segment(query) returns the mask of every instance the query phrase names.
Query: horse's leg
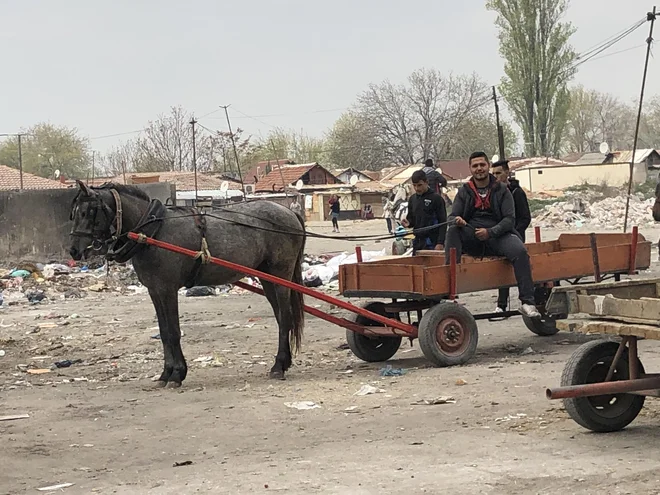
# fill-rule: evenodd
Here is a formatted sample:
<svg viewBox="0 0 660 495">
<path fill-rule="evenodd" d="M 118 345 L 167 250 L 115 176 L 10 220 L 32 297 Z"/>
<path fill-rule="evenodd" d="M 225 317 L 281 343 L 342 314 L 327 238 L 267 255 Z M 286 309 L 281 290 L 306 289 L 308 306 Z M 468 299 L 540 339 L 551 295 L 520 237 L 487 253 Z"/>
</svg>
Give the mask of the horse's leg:
<svg viewBox="0 0 660 495">
<path fill-rule="evenodd" d="M 174 388 L 180 386 L 187 374 L 187 367 L 180 343 L 181 334 L 179 324 L 178 304 L 177 291 L 167 290 L 156 290 L 150 289 L 149 292 L 156 310 L 159 324 L 160 334 L 164 352 L 164 368 L 162 373 L 158 380 L 158 385 L 163 386 L 167 385 Z"/>
<path fill-rule="evenodd" d="M 281 308 L 278 297 L 278 288 L 280 287 L 270 282 L 260 279 L 265 295 L 271 305 L 278 324 L 279 339 L 278 340 L 278 353 L 276 357 L 276 362 L 270 372 L 271 378 L 284 379 L 284 372 L 286 369 L 281 366 L 278 367 L 279 358 L 282 352 L 282 335 L 283 333 L 288 336 L 288 329 L 282 326 L 281 319 Z M 289 365 L 287 368 L 290 366 L 290 352 L 288 340 L 286 342 L 286 350 L 289 354 Z"/>
<path fill-rule="evenodd" d="M 291 289 L 277 285 L 275 288 L 279 310 L 279 328 L 278 351 L 274 365 L 270 371 L 270 378 L 285 380 L 285 373 L 290 367 L 292 363 L 292 359 L 289 334 L 293 325 L 293 320 L 291 300 Z"/>
</svg>

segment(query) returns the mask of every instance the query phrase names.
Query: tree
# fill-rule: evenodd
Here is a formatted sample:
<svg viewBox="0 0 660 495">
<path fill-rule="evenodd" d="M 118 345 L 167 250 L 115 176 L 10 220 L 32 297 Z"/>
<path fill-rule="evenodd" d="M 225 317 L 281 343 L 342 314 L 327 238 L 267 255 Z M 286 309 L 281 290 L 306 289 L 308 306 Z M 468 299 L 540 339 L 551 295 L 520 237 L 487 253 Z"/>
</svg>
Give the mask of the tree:
<svg viewBox="0 0 660 495">
<path fill-rule="evenodd" d="M 586 89 L 582 86 L 578 86 L 570 90 L 570 99 L 565 146 L 567 151 L 578 152 L 597 152 L 601 142 L 607 142 L 611 150 L 631 149 L 632 145 L 634 129 L 634 110 L 631 105 L 626 105 L 612 95 Z"/>
<path fill-rule="evenodd" d="M 569 99 L 567 84 L 575 72 L 573 65 L 578 57 L 568 42 L 575 30 L 571 24 L 559 21 L 568 9 L 568 0 L 488 0 L 487 8 L 497 13 L 496 24 L 499 29 L 500 52 L 505 61 L 504 68 L 505 76 L 502 81 L 501 92 L 515 120 L 523 131 L 526 153 L 531 156 L 559 155 L 568 117 Z"/>
<path fill-rule="evenodd" d="M 23 170 L 29 173 L 53 179 L 57 170 L 66 177 L 85 179 L 91 169 L 92 157 L 88 140 L 78 135 L 77 129 L 64 126 L 58 126 L 48 123 L 39 123 L 22 132 L 27 135 L 22 137 L 21 146 L 22 152 Z M 19 168 L 18 137 L 12 136 L 0 144 L 0 163 L 15 168 Z"/>
<path fill-rule="evenodd" d="M 341 170 L 351 167 L 360 170 L 380 170 L 388 165 L 386 149 L 379 139 L 374 125 L 356 111 L 350 110 L 340 116 L 326 136 L 326 142 L 328 161 Z"/>
<path fill-rule="evenodd" d="M 418 163 L 429 157 L 440 159 L 465 157 L 476 149 L 497 150 L 497 135 L 492 103 L 491 89 L 475 74 L 467 76 L 444 75 L 436 70 L 421 69 L 412 73 L 406 84 L 395 85 L 388 81 L 370 85 L 366 91 L 359 95 L 354 109 L 344 122 L 337 123 L 331 144 L 344 151 L 341 156 L 342 166 L 354 166 L 351 162 L 374 169 L 393 164 L 404 165 Z M 508 125 L 504 123 L 510 146 L 515 144 L 515 137 Z"/>
</svg>

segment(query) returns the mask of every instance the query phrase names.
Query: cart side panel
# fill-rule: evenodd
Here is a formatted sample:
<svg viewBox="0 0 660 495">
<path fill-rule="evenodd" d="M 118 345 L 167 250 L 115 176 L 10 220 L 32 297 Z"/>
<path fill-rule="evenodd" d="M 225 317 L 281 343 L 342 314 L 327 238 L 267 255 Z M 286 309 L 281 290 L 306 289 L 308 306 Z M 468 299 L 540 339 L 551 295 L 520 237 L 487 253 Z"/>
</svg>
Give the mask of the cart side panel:
<svg viewBox="0 0 660 495">
<path fill-rule="evenodd" d="M 560 234 L 558 241 L 560 250 L 583 249 L 587 249 L 591 247 L 590 234 L 577 234 L 571 233 L 569 234 Z M 596 233 L 596 239 L 598 247 L 605 247 L 617 245 L 630 245 L 632 242 L 632 234 L 628 233 Z M 638 234 L 638 243 L 643 243 L 647 240 L 640 234 Z"/>
<path fill-rule="evenodd" d="M 398 265 L 371 263 L 363 263 L 359 264 L 340 265 L 340 292 L 361 290 L 376 291 L 422 292 L 424 287 L 423 276 L 423 267 L 414 265 Z"/>
</svg>

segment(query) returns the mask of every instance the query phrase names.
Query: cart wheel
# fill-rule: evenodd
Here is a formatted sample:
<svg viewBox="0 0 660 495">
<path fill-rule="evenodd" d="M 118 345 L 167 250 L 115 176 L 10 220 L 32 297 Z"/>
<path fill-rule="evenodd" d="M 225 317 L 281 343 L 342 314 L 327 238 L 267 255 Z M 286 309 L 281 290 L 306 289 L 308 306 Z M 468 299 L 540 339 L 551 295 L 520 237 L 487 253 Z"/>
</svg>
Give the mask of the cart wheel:
<svg viewBox="0 0 660 495">
<path fill-rule="evenodd" d="M 451 302 L 441 302 L 428 309 L 422 318 L 419 325 L 419 340 L 420 346 L 426 358 L 438 367 L 459 365 L 468 361 L 475 354 L 478 342 L 478 330 L 476 322 L 471 313 L 464 307 Z"/>
<path fill-rule="evenodd" d="M 360 359 L 367 362 L 379 362 L 386 361 L 396 354 L 402 342 L 402 337 L 368 337 L 353 331 L 346 329 L 346 337 L 348 345 L 353 354 Z M 387 313 L 384 308 L 386 303 L 380 302 L 370 302 L 363 306 L 364 309 L 383 316 L 400 321 L 399 314 Z M 360 325 L 369 326 L 383 326 L 382 324 L 361 315 L 355 315 L 354 321 Z"/>
<path fill-rule="evenodd" d="M 559 331 L 556 325 L 556 320 L 566 318 L 566 316 L 561 317 L 551 317 L 542 310 L 539 310 L 541 314 L 541 318 L 530 318 L 524 315 L 522 316 L 525 326 L 533 333 L 540 336 L 550 336 L 555 335 Z"/>
<path fill-rule="evenodd" d="M 621 393 L 616 394 L 577 398 L 564 399 L 564 405 L 571 418 L 577 423 L 587 429 L 597 432 L 611 432 L 623 429 L 635 419 L 644 405 L 645 397 L 638 395 Z M 582 345 L 575 351 L 566 365 L 562 374 L 561 381 L 561 386 L 569 386 L 603 382 L 619 346 L 617 342 L 602 340 L 595 340 Z M 625 349 L 615 369 L 612 380 L 625 380 L 629 378 L 628 349 Z M 639 361 L 639 373 L 644 373 L 643 367 Z"/>
</svg>

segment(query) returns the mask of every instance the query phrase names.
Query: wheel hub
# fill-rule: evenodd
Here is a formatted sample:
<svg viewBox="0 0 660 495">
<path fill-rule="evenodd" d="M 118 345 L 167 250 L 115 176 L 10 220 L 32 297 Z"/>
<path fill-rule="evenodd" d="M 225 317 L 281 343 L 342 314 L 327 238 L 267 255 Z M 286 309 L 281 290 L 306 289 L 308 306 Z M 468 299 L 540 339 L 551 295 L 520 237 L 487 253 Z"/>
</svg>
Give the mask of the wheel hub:
<svg viewBox="0 0 660 495">
<path fill-rule="evenodd" d="M 436 338 L 439 345 L 443 351 L 449 354 L 458 352 L 468 343 L 469 339 L 468 334 L 463 327 L 462 323 L 458 320 L 454 318 L 446 318 L 438 324 L 436 332 Z"/>
</svg>

